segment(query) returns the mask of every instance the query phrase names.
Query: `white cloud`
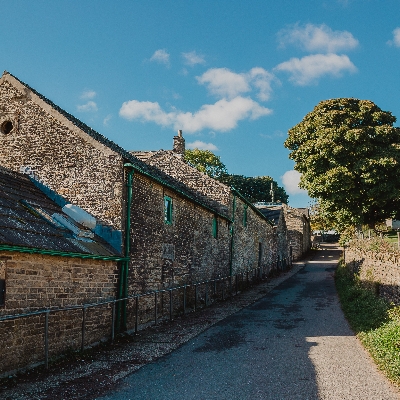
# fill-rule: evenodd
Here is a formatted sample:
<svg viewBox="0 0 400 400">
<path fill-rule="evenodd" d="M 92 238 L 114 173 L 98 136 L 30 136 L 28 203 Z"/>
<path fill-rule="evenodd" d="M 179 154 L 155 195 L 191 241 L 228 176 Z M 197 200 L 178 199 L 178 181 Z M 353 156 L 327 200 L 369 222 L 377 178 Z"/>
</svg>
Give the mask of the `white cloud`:
<svg viewBox="0 0 400 400">
<path fill-rule="evenodd" d="M 95 91 L 91 90 L 86 90 L 81 94 L 80 98 L 83 99 L 94 99 L 92 98 L 96 97 L 97 93 Z"/>
<path fill-rule="evenodd" d="M 340 77 L 344 71 L 352 72 L 356 72 L 358 68 L 352 63 L 347 55 L 327 54 L 317 54 L 306 56 L 300 59 L 298 58 L 293 58 L 278 65 L 274 70 L 287 72 L 291 74 L 290 80 L 298 85 L 307 85 L 316 82 L 321 77 L 325 75 L 329 75 L 337 77 Z"/>
<path fill-rule="evenodd" d="M 211 93 L 220 97 L 234 98 L 235 97 L 242 93 L 249 92 L 251 89 L 247 79 L 245 75 L 241 74 L 235 73 L 226 68 L 215 68 L 207 70 L 202 76 L 196 78 L 199 83 L 207 85 L 208 89 Z"/>
<path fill-rule="evenodd" d="M 263 101 L 267 101 L 270 97 L 272 91 L 271 82 L 277 80 L 274 75 L 264 69 L 259 67 L 255 67 L 250 70 L 247 76 L 251 84 L 259 90 L 257 97 Z"/>
<path fill-rule="evenodd" d="M 80 105 L 77 106 L 78 111 L 83 112 L 94 112 L 98 110 L 97 104 L 93 101 L 88 101 L 86 104 Z"/>
<path fill-rule="evenodd" d="M 390 45 L 394 45 L 396 47 L 400 47 L 400 27 L 397 27 L 392 31 L 393 35 L 393 39 L 388 41 L 387 43 Z"/>
<path fill-rule="evenodd" d="M 135 100 L 124 102 L 120 110 L 119 115 L 124 118 L 130 120 L 152 121 L 159 125 L 166 127 L 171 125 L 175 129 L 182 129 L 187 132 L 192 133 L 207 129 L 223 132 L 228 131 L 236 127 L 239 121 L 246 119 L 254 120 L 267 115 L 271 114 L 271 110 L 261 106 L 252 99 L 239 96 L 229 100 L 223 98 L 214 104 L 208 104 L 204 105 L 195 113 L 174 110 L 170 112 L 165 112 L 157 102 L 150 102 L 146 101 L 142 102 Z"/>
<path fill-rule="evenodd" d="M 257 96 L 260 100 L 264 101 L 268 100 L 272 91 L 271 82 L 276 79 L 273 74 L 260 67 L 256 67 L 251 69 L 248 73 L 236 73 L 226 68 L 215 68 L 207 70 L 204 74 L 196 78 L 199 83 L 207 86 L 210 93 L 215 95 L 218 97 L 231 99 L 236 97 L 241 94 L 249 92 L 252 90 L 252 86 L 259 91 Z"/>
<path fill-rule="evenodd" d="M 302 189 L 298 186 L 300 181 L 301 175 L 298 171 L 292 170 L 290 170 L 285 172 L 283 176 L 281 178 L 286 192 L 290 195 L 303 194 L 307 194 L 306 190 Z"/>
<path fill-rule="evenodd" d="M 187 144 L 187 148 L 191 149 L 195 149 L 196 148 L 201 150 L 218 151 L 218 147 L 211 143 L 207 143 L 197 140 L 195 141 Z"/>
<path fill-rule="evenodd" d="M 182 53 L 182 57 L 184 58 L 184 62 L 185 64 L 190 66 L 194 66 L 198 64 L 203 64 L 205 63 L 205 59 L 203 55 L 200 55 L 198 54 L 194 51 L 186 53 Z"/>
<path fill-rule="evenodd" d="M 164 65 L 169 66 L 170 64 L 170 54 L 165 51 L 167 50 L 163 49 L 158 49 L 160 50 L 156 50 L 150 59 L 150 61 L 154 61 Z"/>
<path fill-rule="evenodd" d="M 358 46 L 359 43 L 349 31 L 334 31 L 325 24 L 319 25 L 308 24 L 301 26 L 297 24 L 289 26 L 289 27 L 278 32 L 278 39 L 280 46 L 284 47 L 289 44 L 297 45 L 304 50 L 311 52 L 324 52 L 331 53 L 346 50 L 350 50 Z"/>
<path fill-rule="evenodd" d="M 108 114 L 103 120 L 103 124 L 106 126 L 108 126 L 108 124 L 112 117 L 112 114 Z"/>
</svg>

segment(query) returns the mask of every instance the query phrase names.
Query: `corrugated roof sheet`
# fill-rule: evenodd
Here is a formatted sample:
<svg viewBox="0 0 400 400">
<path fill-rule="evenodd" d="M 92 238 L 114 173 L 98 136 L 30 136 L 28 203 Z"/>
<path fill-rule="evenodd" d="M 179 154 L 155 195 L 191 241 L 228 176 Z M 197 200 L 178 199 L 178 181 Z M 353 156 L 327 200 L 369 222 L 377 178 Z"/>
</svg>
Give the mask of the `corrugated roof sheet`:
<svg viewBox="0 0 400 400">
<path fill-rule="evenodd" d="M 60 225 L 52 219 L 52 215 L 56 213 L 64 215 L 68 218 L 62 211 L 60 207 L 51 200 L 32 183 L 28 176 L 0 167 L 0 244 L 12 246 L 35 248 L 45 250 L 87 254 L 98 256 L 119 256 L 105 241 L 96 236 L 91 241 L 76 239 L 71 231 Z M 82 230 L 87 229 L 75 222 L 74 223 Z"/>
</svg>

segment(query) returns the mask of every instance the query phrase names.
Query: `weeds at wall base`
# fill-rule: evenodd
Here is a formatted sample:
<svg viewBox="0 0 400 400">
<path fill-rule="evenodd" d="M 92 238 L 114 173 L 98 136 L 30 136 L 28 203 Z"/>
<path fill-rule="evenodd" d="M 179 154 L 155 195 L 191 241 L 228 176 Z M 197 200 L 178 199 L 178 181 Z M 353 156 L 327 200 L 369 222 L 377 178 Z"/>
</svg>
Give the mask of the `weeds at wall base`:
<svg viewBox="0 0 400 400">
<path fill-rule="evenodd" d="M 351 327 L 367 350 L 368 350 L 378 366 L 393 383 L 400 387 L 400 307 L 392 304 L 376 295 L 374 290 L 370 290 L 364 285 L 360 281 L 359 277 L 346 267 L 342 259 L 336 271 L 335 278 L 336 286 L 343 311 Z"/>
</svg>

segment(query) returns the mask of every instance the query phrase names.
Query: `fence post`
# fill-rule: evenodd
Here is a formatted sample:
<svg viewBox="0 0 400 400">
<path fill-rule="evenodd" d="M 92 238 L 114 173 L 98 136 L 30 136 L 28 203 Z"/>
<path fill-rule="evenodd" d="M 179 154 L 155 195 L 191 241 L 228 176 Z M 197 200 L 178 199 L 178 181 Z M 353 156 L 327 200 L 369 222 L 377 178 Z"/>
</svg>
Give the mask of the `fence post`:
<svg viewBox="0 0 400 400">
<path fill-rule="evenodd" d="M 153 294 L 155 294 L 154 301 L 154 315 L 155 325 L 157 325 L 157 291 Z"/>
<path fill-rule="evenodd" d="M 85 351 L 84 350 L 85 334 L 86 314 L 86 308 L 84 305 L 82 308 L 82 333 L 81 348 L 81 352 Z"/>
<path fill-rule="evenodd" d="M 116 305 L 116 301 L 114 300 L 112 304 L 112 323 L 111 336 L 111 340 L 112 344 L 114 342 L 115 334 L 115 319 Z"/>
<path fill-rule="evenodd" d="M 184 285 L 183 298 L 183 315 L 187 314 L 186 313 L 186 284 Z"/>
<path fill-rule="evenodd" d="M 139 296 L 137 295 L 135 299 L 135 335 L 137 334 L 138 330 L 138 318 L 139 302 Z"/>
<path fill-rule="evenodd" d="M 173 319 L 173 289 L 170 289 L 170 321 L 174 320 Z"/>
<path fill-rule="evenodd" d="M 48 370 L 49 364 L 49 340 L 48 336 L 49 316 L 50 310 L 47 310 L 45 314 L 45 331 L 44 340 L 45 360 L 45 369 Z"/>
<path fill-rule="evenodd" d="M 238 293 L 238 275 L 235 275 L 235 286 L 236 296 Z"/>
<path fill-rule="evenodd" d="M 197 284 L 193 285 L 195 286 L 195 298 L 194 309 L 195 313 L 197 310 Z"/>
</svg>

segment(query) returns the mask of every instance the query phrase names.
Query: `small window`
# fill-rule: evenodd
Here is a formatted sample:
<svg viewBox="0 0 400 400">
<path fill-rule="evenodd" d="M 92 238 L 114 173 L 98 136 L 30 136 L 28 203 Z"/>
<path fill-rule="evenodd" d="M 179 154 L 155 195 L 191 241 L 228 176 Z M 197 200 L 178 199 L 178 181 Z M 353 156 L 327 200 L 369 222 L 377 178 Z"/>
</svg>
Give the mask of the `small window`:
<svg viewBox="0 0 400 400">
<path fill-rule="evenodd" d="M 247 213 L 248 205 L 246 204 L 244 205 L 243 218 L 243 226 L 246 227 L 247 225 Z"/>
<path fill-rule="evenodd" d="M 212 233 L 214 238 L 217 238 L 218 236 L 218 220 L 217 216 L 214 216 L 212 222 Z"/>
<path fill-rule="evenodd" d="M 164 196 L 164 220 L 166 224 L 172 224 L 172 200 L 170 197 L 166 196 Z"/>
<path fill-rule="evenodd" d="M 2 123 L 0 129 L 3 134 L 8 134 L 12 131 L 13 127 L 13 125 L 11 121 L 7 120 Z"/>
</svg>

